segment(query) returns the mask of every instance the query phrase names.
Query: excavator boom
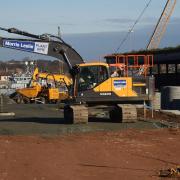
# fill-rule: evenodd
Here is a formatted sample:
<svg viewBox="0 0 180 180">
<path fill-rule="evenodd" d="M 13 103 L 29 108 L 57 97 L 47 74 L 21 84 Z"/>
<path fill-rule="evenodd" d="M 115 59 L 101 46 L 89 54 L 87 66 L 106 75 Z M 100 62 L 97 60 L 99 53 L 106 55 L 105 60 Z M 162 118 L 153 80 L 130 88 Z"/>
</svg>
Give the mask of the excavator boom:
<svg viewBox="0 0 180 180">
<path fill-rule="evenodd" d="M 68 44 L 66 43 L 60 38 L 53 35 L 47 34 L 37 35 L 22 31 L 19 30 L 15 28 L 10 28 L 8 29 L 0 27 L 0 30 L 7 31 L 7 32 L 19 35 L 25 36 L 32 39 L 18 38 L 9 38 L 1 37 L 0 35 L 0 47 L 8 48 L 23 51 L 40 54 L 50 56 L 58 59 L 65 63 L 65 69 L 71 70 L 76 64 L 80 64 L 84 63 L 84 61 L 80 55 Z"/>
</svg>

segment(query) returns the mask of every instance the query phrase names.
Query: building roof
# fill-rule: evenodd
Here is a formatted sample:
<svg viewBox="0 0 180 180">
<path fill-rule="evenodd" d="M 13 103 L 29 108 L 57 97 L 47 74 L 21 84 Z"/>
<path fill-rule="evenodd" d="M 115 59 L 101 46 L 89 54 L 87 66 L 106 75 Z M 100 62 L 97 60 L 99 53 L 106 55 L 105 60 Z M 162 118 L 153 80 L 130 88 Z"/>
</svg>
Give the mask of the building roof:
<svg viewBox="0 0 180 180">
<path fill-rule="evenodd" d="M 123 55 L 132 54 L 150 54 L 154 55 L 154 63 L 157 64 L 180 64 L 180 46 L 174 48 L 173 47 L 165 48 L 164 49 L 150 50 L 149 51 L 145 50 L 135 51 L 131 52 L 123 53 Z M 117 54 L 112 54 L 115 55 L 119 55 Z M 106 55 L 105 58 L 107 57 Z"/>
</svg>

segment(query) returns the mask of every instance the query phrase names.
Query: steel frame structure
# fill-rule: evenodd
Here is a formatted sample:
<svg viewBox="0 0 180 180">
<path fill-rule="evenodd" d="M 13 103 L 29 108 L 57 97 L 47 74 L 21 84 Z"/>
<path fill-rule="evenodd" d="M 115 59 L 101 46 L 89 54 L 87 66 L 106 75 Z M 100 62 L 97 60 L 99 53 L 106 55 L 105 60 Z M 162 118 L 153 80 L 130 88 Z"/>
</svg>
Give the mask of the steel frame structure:
<svg viewBox="0 0 180 180">
<path fill-rule="evenodd" d="M 163 37 L 164 34 L 168 23 L 171 16 L 174 10 L 176 3 L 177 0 L 167 0 L 166 4 L 162 13 L 158 21 L 153 33 L 147 46 L 147 50 L 155 49 L 158 48 L 159 45 L 162 37 Z"/>
</svg>

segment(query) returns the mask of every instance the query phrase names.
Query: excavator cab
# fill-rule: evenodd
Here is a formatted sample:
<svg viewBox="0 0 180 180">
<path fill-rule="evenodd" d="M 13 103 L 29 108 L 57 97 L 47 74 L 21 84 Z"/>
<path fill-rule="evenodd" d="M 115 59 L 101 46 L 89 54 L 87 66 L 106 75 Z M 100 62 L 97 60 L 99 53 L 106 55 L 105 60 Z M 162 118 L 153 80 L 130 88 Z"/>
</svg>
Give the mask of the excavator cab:
<svg viewBox="0 0 180 180">
<path fill-rule="evenodd" d="M 78 76 L 78 92 L 80 92 L 90 90 L 96 87 L 101 83 L 109 78 L 109 74 L 108 67 L 106 65 L 102 64 L 95 64 L 91 63 L 89 64 L 85 64 L 80 66 L 80 70 Z"/>
<path fill-rule="evenodd" d="M 75 98 L 76 102 L 85 103 L 118 103 L 123 102 L 127 103 L 131 101 L 135 103 L 146 101 L 150 101 L 153 94 L 154 81 L 153 78 L 148 76 L 149 69 L 153 66 L 153 55 L 127 55 L 122 57 L 118 56 L 119 57 L 113 56 L 117 60 L 112 62 L 106 63 L 99 63 L 101 62 L 93 63 L 88 63 L 79 65 L 79 72 L 76 76 L 75 85 Z"/>
</svg>

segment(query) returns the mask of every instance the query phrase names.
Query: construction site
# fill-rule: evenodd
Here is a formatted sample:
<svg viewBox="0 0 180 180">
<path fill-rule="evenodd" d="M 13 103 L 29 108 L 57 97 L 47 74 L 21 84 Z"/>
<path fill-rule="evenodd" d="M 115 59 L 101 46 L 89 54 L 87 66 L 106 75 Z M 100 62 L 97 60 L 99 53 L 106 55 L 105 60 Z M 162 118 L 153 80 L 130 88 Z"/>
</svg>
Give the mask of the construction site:
<svg viewBox="0 0 180 180">
<path fill-rule="evenodd" d="M 119 50 L 135 27 L 151 1 L 147 5 L 121 42 L 116 52 L 107 53 L 102 60 L 90 61 L 86 62 L 78 52 L 71 44 L 65 42 L 60 35 L 45 34 L 39 35 L 14 28 L 8 28 L 0 27 L 0 31 L 8 33 L 9 37 L 0 36 L 0 48 L 13 49 L 21 52 L 25 51 L 34 54 L 46 55 L 60 60 L 60 73 L 43 71 L 35 64 L 31 63 L 33 68 L 27 74 L 20 77 L 14 76 L 6 83 L 7 87 L 2 83 L 0 91 L 0 180 L 48 180 L 69 179 L 82 180 L 87 179 L 91 180 L 128 179 L 138 180 L 163 179 L 180 179 L 180 159 L 179 155 L 180 147 L 180 48 L 158 49 L 176 5 L 176 0 L 167 0 L 153 32 L 145 49 L 131 52 L 120 53 Z M 14 86 L 8 86 L 13 77 Z M 25 82 L 14 81 L 19 78 Z"/>
</svg>

